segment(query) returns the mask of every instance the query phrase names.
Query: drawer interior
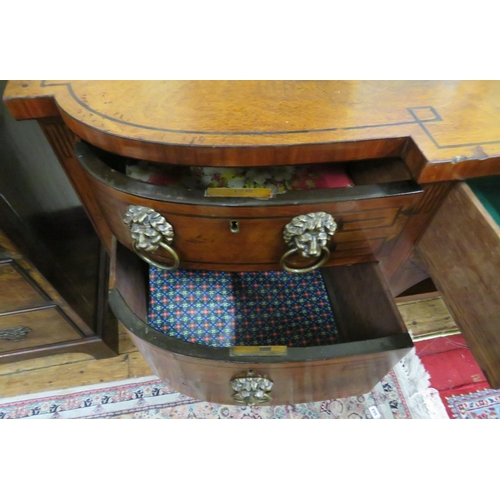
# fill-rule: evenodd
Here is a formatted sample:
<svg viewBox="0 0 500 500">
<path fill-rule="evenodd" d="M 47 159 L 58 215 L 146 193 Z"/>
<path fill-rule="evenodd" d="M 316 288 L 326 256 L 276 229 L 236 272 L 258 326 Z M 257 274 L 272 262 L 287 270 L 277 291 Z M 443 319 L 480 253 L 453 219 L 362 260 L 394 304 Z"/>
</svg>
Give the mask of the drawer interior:
<svg viewBox="0 0 500 500">
<path fill-rule="evenodd" d="M 260 203 L 280 204 L 310 200 L 312 195 L 315 202 L 339 199 L 366 199 L 420 192 L 420 188 L 412 179 L 409 169 L 400 158 L 394 157 L 359 161 L 265 167 L 210 167 L 177 165 L 147 162 L 113 154 L 86 143 L 80 142 L 75 145 L 76 154 L 83 166 L 92 176 L 116 189 L 136 195 L 165 201 L 174 200 L 179 203 L 220 203 L 220 199 L 234 198 L 231 204 L 235 206 Z M 251 189 L 269 190 L 268 195 Z M 233 192 L 227 195 L 229 187 Z"/>
<path fill-rule="evenodd" d="M 148 321 L 149 325 L 164 334 L 182 340 L 214 347 L 277 345 L 292 347 L 302 347 L 338 343 L 339 335 L 321 272 L 317 270 L 300 275 L 281 271 L 259 272 L 224 272 L 180 269 L 170 272 L 150 266 Z"/>
<path fill-rule="evenodd" d="M 279 360 L 324 359 L 340 356 L 412 347 L 412 343 L 405 326 L 376 263 L 372 262 L 347 266 L 339 266 L 301 275 L 279 272 L 230 273 L 186 270 L 175 271 L 171 273 L 146 265 L 134 254 L 117 242 L 113 265 L 110 301 L 119 320 L 130 330 L 157 346 L 180 353 L 215 359 L 230 359 L 236 346 L 263 346 L 280 345 L 286 347 Z M 259 302 L 264 297 L 267 303 Z"/>
</svg>

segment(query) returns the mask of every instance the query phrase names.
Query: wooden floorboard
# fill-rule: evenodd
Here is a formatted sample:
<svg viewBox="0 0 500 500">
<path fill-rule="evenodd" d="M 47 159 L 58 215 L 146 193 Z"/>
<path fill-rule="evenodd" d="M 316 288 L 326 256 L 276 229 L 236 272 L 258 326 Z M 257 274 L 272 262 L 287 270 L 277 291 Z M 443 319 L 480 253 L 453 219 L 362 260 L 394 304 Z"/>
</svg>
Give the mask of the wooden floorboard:
<svg viewBox="0 0 500 500">
<path fill-rule="evenodd" d="M 119 355 L 115 357 L 101 360 L 96 360 L 89 355 L 77 353 L 43 357 L 35 359 L 0 365 L 0 397 L 8 397 L 52 390 L 62 389 L 143 376 L 152 375 L 152 371 L 134 345 L 124 332 L 120 332 L 119 339 Z M 420 300 L 412 300 L 410 296 L 406 301 L 398 303 L 398 307 L 407 326 L 414 336 L 427 335 L 432 332 L 445 334 L 453 329 L 457 331 L 456 327 L 443 301 L 439 297 Z"/>
</svg>

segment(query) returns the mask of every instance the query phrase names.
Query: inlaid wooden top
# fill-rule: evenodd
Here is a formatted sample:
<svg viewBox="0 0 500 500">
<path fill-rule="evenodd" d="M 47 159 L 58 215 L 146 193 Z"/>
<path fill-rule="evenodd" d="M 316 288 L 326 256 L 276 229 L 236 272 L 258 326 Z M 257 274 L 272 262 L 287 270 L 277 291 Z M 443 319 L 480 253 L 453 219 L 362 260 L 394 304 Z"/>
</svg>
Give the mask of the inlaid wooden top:
<svg viewBox="0 0 500 500">
<path fill-rule="evenodd" d="M 104 149 L 120 154 L 173 163 L 237 166 L 306 163 L 312 161 L 338 161 L 397 155 L 404 158 L 419 181 L 434 181 L 500 174 L 500 81 L 185 81 L 10 81 L 4 95 L 5 103 L 16 119 L 28 119 L 61 115 L 69 128 L 82 138 Z"/>
</svg>

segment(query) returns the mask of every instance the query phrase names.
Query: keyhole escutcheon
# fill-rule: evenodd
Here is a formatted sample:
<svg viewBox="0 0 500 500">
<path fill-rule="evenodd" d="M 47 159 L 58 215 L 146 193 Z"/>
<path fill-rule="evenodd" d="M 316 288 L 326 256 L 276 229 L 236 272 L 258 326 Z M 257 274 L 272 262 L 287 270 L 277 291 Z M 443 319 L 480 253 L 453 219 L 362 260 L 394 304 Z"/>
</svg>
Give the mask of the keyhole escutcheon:
<svg viewBox="0 0 500 500">
<path fill-rule="evenodd" d="M 234 220 L 233 220 L 231 221 L 230 222 L 230 231 L 233 233 L 238 233 L 239 231 L 239 225 L 238 221 Z"/>
</svg>

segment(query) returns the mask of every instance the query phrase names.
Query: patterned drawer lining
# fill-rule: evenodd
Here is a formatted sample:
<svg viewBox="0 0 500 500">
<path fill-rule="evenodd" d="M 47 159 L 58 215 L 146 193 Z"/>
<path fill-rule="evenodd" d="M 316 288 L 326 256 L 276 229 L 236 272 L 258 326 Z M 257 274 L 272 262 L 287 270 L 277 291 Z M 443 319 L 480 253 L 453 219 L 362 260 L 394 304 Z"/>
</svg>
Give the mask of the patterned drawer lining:
<svg viewBox="0 0 500 500">
<path fill-rule="evenodd" d="M 151 266 L 150 271 L 150 302 L 148 318 L 149 325 L 161 332 L 185 341 L 202 344 L 213 347 L 226 347 L 242 345 L 285 345 L 291 347 L 302 347 L 333 344 L 338 341 L 338 333 L 322 276 L 319 270 L 300 275 L 283 272 L 220 272 L 189 270 L 165 271 Z"/>
</svg>

